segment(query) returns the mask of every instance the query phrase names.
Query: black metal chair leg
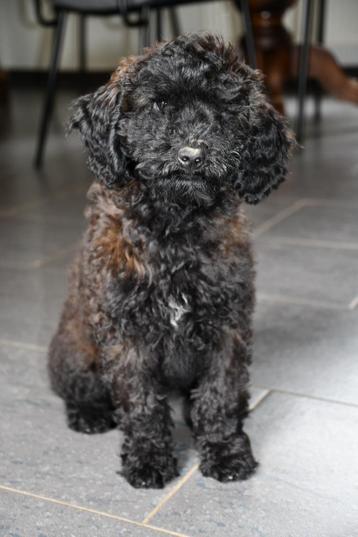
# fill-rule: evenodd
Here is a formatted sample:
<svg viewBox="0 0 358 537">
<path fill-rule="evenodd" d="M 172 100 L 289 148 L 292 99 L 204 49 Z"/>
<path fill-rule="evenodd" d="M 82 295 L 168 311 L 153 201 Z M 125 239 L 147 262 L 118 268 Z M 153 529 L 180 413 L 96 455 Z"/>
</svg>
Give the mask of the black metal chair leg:
<svg viewBox="0 0 358 537">
<path fill-rule="evenodd" d="M 174 38 L 180 35 L 181 34 L 181 30 L 176 9 L 174 7 L 170 7 L 168 11 L 169 13 L 169 18 L 173 36 Z"/>
<path fill-rule="evenodd" d="M 58 16 L 58 21 L 55 30 L 50 67 L 48 78 L 46 94 L 41 120 L 34 162 L 36 168 L 41 168 L 43 160 L 43 156 L 49 125 L 51 118 L 53 109 L 56 85 L 56 78 L 60 57 L 65 27 L 66 14 L 64 12 L 60 12 Z"/>
<path fill-rule="evenodd" d="M 318 8 L 317 17 L 318 21 L 317 42 L 321 46 L 324 42 L 325 18 L 326 8 L 326 0 L 318 0 Z M 319 122 L 321 118 L 321 104 L 322 96 L 323 92 L 321 86 L 318 86 L 314 98 L 314 121 Z"/>
<path fill-rule="evenodd" d="M 159 7 L 156 11 L 156 38 L 158 42 L 162 41 L 162 29 L 163 25 L 162 24 L 162 11 Z"/>
<path fill-rule="evenodd" d="M 245 36 L 247 56 L 249 64 L 253 69 L 256 69 L 256 53 L 254 39 L 252 24 L 249 8 L 249 0 L 238 0 L 240 8 L 243 15 L 244 26 L 245 30 Z"/>
<path fill-rule="evenodd" d="M 303 22 L 304 20 L 303 37 L 299 55 L 298 72 L 298 107 L 296 131 L 296 137 L 299 142 L 303 140 L 304 130 L 304 108 L 308 75 L 309 63 L 309 57 L 310 39 L 312 16 L 312 12 L 313 4 L 312 0 L 303 0 Z"/>
<path fill-rule="evenodd" d="M 80 13 L 79 20 L 79 32 L 78 37 L 79 35 L 78 46 L 78 50 L 79 70 L 82 75 L 86 70 L 87 65 L 86 48 L 86 16 Z"/>
<path fill-rule="evenodd" d="M 151 17 L 150 9 L 147 7 L 143 7 L 141 11 L 141 18 L 143 19 L 143 23 L 140 27 L 139 30 L 140 36 L 139 35 L 140 50 L 141 48 L 140 53 L 142 53 L 143 49 L 149 46 L 150 44 L 150 15 Z"/>
</svg>

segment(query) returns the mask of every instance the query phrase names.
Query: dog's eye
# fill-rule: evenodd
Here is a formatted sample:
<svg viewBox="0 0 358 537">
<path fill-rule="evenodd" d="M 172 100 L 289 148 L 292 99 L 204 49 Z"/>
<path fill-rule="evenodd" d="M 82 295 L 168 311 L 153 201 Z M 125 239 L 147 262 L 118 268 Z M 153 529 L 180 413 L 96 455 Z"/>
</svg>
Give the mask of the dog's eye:
<svg viewBox="0 0 358 537">
<path fill-rule="evenodd" d="M 167 102 L 163 100 L 161 101 L 155 101 L 153 104 L 153 109 L 158 112 L 159 111 L 163 111 L 167 105 Z"/>
</svg>

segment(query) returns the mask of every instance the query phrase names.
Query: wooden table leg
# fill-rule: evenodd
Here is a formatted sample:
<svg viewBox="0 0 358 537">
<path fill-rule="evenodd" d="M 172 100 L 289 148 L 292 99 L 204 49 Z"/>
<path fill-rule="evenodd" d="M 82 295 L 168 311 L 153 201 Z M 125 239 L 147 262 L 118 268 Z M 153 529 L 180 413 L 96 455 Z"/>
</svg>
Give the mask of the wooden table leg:
<svg viewBox="0 0 358 537">
<path fill-rule="evenodd" d="M 283 19 L 286 11 L 295 4 L 298 0 L 250 0 L 249 4 L 256 51 L 256 66 L 264 72 L 268 92 L 274 105 L 280 112 L 284 111 L 284 88 L 287 81 L 298 78 L 298 61 L 300 48 L 294 45 L 291 36 L 284 26 Z M 322 86 L 324 90 L 339 99 L 353 103 L 358 105 L 358 81 L 347 76 L 329 51 L 321 46 L 311 46 L 307 49 L 308 59 L 308 77 L 317 80 Z M 320 32 L 323 36 L 323 25 Z M 243 46 L 243 39 L 240 44 Z M 307 0 L 311 4 L 311 0 Z"/>
</svg>

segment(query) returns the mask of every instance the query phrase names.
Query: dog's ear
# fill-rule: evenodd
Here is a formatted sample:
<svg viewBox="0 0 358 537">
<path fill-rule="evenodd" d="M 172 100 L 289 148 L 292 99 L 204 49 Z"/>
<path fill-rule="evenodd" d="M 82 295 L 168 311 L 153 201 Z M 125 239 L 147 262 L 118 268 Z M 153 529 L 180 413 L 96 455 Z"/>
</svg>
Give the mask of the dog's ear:
<svg viewBox="0 0 358 537">
<path fill-rule="evenodd" d="M 284 119 L 266 100 L 263 95 L 257 95 L 251 104 L 249 116 L 245 130 L 245 137 L 241 142 L 238 150 L 240 157 L 239 173 L 235 182 L 235 186 L 244 201 L 251 204 L 256 204 L 267 196 L 283 182 L 287 174 L 287 164 L 290 151 L 296 144 L 293 134 L 288 129 Z"/>
<path fill-rule="evenodd" d="M 113 74 L 110 81 L 95 92 L 81 97 L 75 101 L 72 107 L 72 114 L 69 124 L 69 131 L 75 129 L 79 130 L 82 139 L 86 147 L 88 155 L 88 164 L 90 169 L 98 179 L 103 181 L 107 186 L 122 185 L 128 180 L 127 160 L 122 150 L 118 126 L 122 111 L 125 81 L 128 65 L 121 64 Z"/>
</svg>

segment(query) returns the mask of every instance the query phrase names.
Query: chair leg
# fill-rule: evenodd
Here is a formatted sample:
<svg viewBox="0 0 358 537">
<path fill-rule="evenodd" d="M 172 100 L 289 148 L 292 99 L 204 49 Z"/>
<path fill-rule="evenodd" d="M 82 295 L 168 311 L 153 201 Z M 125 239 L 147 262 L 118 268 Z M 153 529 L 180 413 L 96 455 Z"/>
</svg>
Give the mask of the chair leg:
<svg viewBox="0 0 358 537">
<path fill-rule="evenodd" d="M 78 45 L 78 50 L 79 70 L 82 75 L 86 70 L 87 65 L 86 50 L 86 16 L 82 14 L 79 17 L 79 31 L 78 36 L 79 34 Z"/>
<path fill-rule="evenodd" d="M 53 110 L 56 85 L 56 78 L 60 57 L 64 33 L 66 16 L 64 12 L 60 12 L 58 18 L 57 26 L 55 30 L 50 66 L 47 85 L 46 95 L 44 104 L 42 114 L 35 155 L 34 164 L 37 169 L 41 168 L 43 160 L 43 156 L 49 125 Z"/>
<path fill-rule="evenodd" d="M 156 38 L 158 42 L 162 41 L 162 27 L 163 29 L 162 20 L 162 11 L 159 7 L 156 11 Z"/>
<path fill-rule="evenodd" d="M 303 37 L 299 55 L 298 76 L 298 109 L 296 131 L 297 139 L 300 143 L 303 139 L 304 131 L 304 108 L 306 92 L 309 64 L 310 35 L 311 31 L 312 13 L 313 4 L 311 0 L 303 0 L 303 19 L 304 23 L 303 32 Z"/>
<path fill-rule="evenodd" d="M 144 21 L 142 25 L 140 26 L 139 31 L 139 35 L 140 49 L 139 53 L 142 53 L 143 49 L 149 46 L 150 44 L 150 20 L 151 14 L 150 10 L 147 6 L 142 8 L 141 13 L 141 17 Z"/>
<path fill-rule="evenodd" d="M 243 15 L 243 18 L 245 30 L 245 36 L 247 55 L 248 61 L 250 66 L 254 69 L 256 69 L 256 53 L 253 32 L 252 24 L 249 7 L 249 0 L 237 0 L 240 9 Z"/>
<path fill-rule="evenodd" d="M 173 36 L 174 38 L 180 35 L 181 34 L 181 30 L 179 21 L 176 9 L 174 7 L 170 7 L 169 10 L 169 18 Z"/>
<path fill-rule="evenodd" d="M 318 11 L 317 16 L 318 22 L 317 43 L 321 46 L 324 42 L 325 19 L 326 7 L 326 0 L 318 0 Z M 315 94 L 314 99 L 314 119 L 317 123 L 321 118 L 321 103 L 323 91 L 321 86 L 319 86 Z"/>
</svg>

